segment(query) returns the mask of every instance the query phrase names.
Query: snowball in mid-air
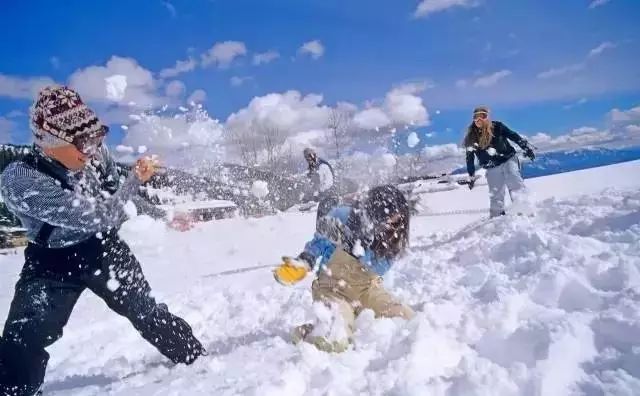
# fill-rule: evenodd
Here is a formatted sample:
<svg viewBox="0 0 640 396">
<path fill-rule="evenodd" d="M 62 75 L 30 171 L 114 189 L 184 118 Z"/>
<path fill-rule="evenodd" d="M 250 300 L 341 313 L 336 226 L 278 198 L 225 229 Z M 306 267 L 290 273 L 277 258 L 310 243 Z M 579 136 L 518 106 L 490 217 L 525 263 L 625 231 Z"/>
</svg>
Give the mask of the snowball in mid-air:
<svg viewBox="0 0 640 396">
<path fill-rule="evenodd" d="M 116 147 L 116 151 L 120 153 L 123 153 L 132 154 L 134 151 L 133 147 L 125 145 L 119 145 L 117 146 Z"/>
<path fill-rule="evenodd" d="M 269 193 L 268 187 L 268 183 L 264 181 L 258 180 L 257 180 L 253 182 L 251 190 L 252 195 L 260 199 L 266 197 Z"/>
<path fill-rule="evenodd" d="M 127 86 L 127 77 L 124 75 L 112 75 L 112 76 L 105 78 L 106 95 L 107 99 L 114 101 L 120 101 L 124 98 Z"/>
<path fill-rule="evenodd" d="M 112 278 L 107 281 L 107 287 L 111 292 L 115 292 L 120 286 L 121 285 L 119 281 L 115 279 Z"/>
<path fill-rule="evenodd" d="M 407 141 L 407 145 L 411 148 L 415 147 L 420 141 L 420 140 L 416 132 L 411 132 L 408 136 Z"/>
</svg>

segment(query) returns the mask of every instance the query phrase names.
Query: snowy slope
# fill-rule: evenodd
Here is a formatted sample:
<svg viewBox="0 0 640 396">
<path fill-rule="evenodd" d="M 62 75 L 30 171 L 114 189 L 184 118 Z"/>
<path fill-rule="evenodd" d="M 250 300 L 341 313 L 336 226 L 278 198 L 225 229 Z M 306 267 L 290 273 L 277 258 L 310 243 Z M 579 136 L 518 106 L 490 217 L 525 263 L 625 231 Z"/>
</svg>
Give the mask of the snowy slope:
<svg viewBox="0 0 640 396">
<path fill-rule="evenodd" d="M 413 321 L 374 319 L 369 311 L 359 317 L 354 349 L 339 355 L 328 355 L 308 345 L 294 346 L 287 343 L 287 333 L 310 316 L 310 279 L 291 289 L 276 285 L 267 268 L 244 272 L 242 268 L 275 264 L 283 254 L 296 254 L 313 231 L 314 215 L 289 213 L 261 219 L 230 219 L 200 225 L 194 230 L 181 235 L 141 216 L 127 223 L 121 232 L 140 259 L 157 297 L 190 322 L 211 353 L 190 367 L 171 366 L 122 319 L 108 311 L 104 304 L 88 292 L 81 298 L 61 340 L 50 348 L 51 356 L 45 391 L 47 395 L 352 395 L 497 395 L 640 394 L 640 177 L 640 161 L 527 180 L 535 200 L 536 217 L 508 216 L 485 223 L 482 213 L 441 216 L 418 216 L 413 221 L 411 253 L 394 267 L 384 283 L 420 312 Z M 427 194 L 422 199 L 427 213 L 486 209 L 488 202 L 486 186 Z M 0 320 L 4 320 L 22 260 L 21 255 L 0 257 Z"/>
</svg>

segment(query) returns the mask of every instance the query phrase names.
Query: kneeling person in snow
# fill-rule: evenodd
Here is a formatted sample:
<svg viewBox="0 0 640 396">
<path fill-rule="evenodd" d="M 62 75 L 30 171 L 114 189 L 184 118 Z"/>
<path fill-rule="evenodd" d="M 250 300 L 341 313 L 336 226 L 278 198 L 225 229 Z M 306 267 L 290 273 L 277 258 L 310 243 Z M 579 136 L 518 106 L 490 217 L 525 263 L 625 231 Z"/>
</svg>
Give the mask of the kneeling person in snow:
<svg viewBox="0 0 640 396">
<path fill-rule="evenodd" d="M 470 178 L 469 183 L 469 189 L 473 188 L 475 181 L 475 158 L 477 157 L 480 166 L 487 170 L 486 175 L 490 196 L 490 217 L 504 215 L 505 188 L 508 189 L 512 201 L 517 202 L 519 194 L 525 194 L 525 186 L 521 173 L 520 164 L 515 150 L 508 140 L 513 141 L 524 150 L 526 156 L 532 160 L 535 158 L 535 153 L 527 141 L 518 134 L 499 121 L 491 121 L 489 117 L 489 109 L 485 107 L 477 107 L 473 113 L 473 121 L 469 127 L 464 142 L 466 153 L 467 170 Z"/>
<path fill-rule="evenodd" d="M 396 187 L 388 185 L 374 188 L 369 191 L 366 199 L 351 206 L 338 206 L 327 215 L 319 219 L 317 230 L 313 239 L 306 244 L 304 251 L 296 259 L 288 258 L 274 272 L 275 280 L 287 286 L 303 279 L 309 271 L 316 270 L 318 274 L 312 285 L 312 299 L 329 307 L 337 318 L 334 324 L 342 328 L 322 330 L 310 324 L 300 326 L 294 332 L 294 341 L 298 342 L 302 340 L 315 344 L 319 349 L 332 352 L 340 352 L 347 349 L 353 332 L 355 318 L 363 309 L 372 309 L 377 317 L 399 317 L 410 319 L 415 315 L 412 309 L 398 301 L 383 288 L 382 277 L 390 268 L 394 259 L 403 253 L 408 245 L 410 218 L 409 206 L 405 197 Z"/>
<path fill-rule="evenodd" d="M 324 216 L 333 208 L 338 205 L 339 201 L 335 180 L 335 175 L 332 167 L 328 161 L 318 157 L 317 153 L 312 148 L 306 148 L 303 153 L 304 157 L 308 164 L 308 171 L 307 176 L 311 181 L 313 193 L 318 202 L 317 218 Z"/>
<path fill-rule="evenodd" d="M 171 314 L 165 305 L 156 303 L 140 266 L 127 244 L 117 236 L 118 229 L 126 219 L 124 203 L 132 199 L 140 209 L 155 217 L 163 216 L 164 212 L 140 200 L 137 194 L 140 185 L 155 174 L 158 162 L 149 158 L 138 160 L 129 177 L 121 183 L 112 159 L 102 143 L 108 129 L 101 124 L 94 112 L 85 105 L 77 93 L 65 87 L 49 87 L 42 90 L 32 110 L 31 123 L 35 138 L 34 152 L 22 160 L 10 164 L 1 175 L 1 193 L 8 208 L 19 217 L 27 232 L 29 243 L 25 251 L 25 263 L 17 283 L 0 343 L 0 395 L 33 395 L 42 384 L 49 356 L 45 349 L 60 338 L 75 304 L 83 291 L 87 288 L 105 301 L 109 308 L 128 319 L 142 336 L 175 363 L 191 363 L 205 351 L 184 320 Z"/>
</svg>

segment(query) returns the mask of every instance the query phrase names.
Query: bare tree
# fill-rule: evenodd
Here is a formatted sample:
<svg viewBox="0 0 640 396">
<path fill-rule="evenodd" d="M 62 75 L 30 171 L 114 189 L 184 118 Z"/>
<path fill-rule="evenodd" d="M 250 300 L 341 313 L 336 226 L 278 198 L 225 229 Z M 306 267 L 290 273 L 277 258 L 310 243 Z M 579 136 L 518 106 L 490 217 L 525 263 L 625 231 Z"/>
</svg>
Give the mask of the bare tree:
<svg viewBox="0 0 640 396">
<path fill-rule="evenodd" d="M 276 170 L 280 167 L 285 151 L 284 143 L 289 134 L 286 130 L 278 126 L 271 124 L 261 124 L 254 128 L 254 133 L 259 137 L 258 139 L 261 143 L 261 149 L 264 154 L 264 160 L 260 161 L 268 168 L 272 170 Z"/>
<path fill-rule="evenodd" d="M 337 107 L 330 110 L 328 122 L 328 127 L 331 132 L 332 137 L 335 149 L 336 160 L 339 162 L 342 154 L 342 150 L 346 147 L 348 134 L 352 128 L 352 115 L 349 110 Z"/>
<path fill-rule="evenodd" d="M 256 137 L 250 129 L 238 128 L 227 129 L 225 135 L 227 143 L 236 151 L 244 165 L 249 166 L 254 166 L 258 163 L 259 155 L 259 143 Z"/>
<path fill-rule="evenodd" d="M 422 150 L 417 150 L 411 157 L 411 163 L 409 172 L 409 176 L 413 177 L 415 176 L 419 176 L 419 169 L 421 168 L 422 162 Z"/>
</svg>

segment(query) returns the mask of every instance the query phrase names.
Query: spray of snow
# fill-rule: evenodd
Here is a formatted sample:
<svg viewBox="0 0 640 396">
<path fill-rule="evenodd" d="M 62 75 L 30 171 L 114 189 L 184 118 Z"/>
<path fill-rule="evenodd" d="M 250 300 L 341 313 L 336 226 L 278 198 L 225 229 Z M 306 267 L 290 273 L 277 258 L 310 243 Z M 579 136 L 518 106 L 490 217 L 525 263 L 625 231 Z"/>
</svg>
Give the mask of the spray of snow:
<svg viewBox="0 0 640 396">
<path fill-rule="evenodd" d="M 117 74 L 109 77 L 105 78 L 106 97 L 110 100 L 118 102 L 122 100 L 125 96 L 126 91 L 127 87 L 127 77 L 124 75 Z"/>
<path fill-rule="evenodd" d="M 383 165 L 388 168 L 391 168 L 395 166 L 397 162 L 395 157 L 394 155 L 389 153 L 386 153 L 381 156 L 381 160 Z"/>
</svg>

